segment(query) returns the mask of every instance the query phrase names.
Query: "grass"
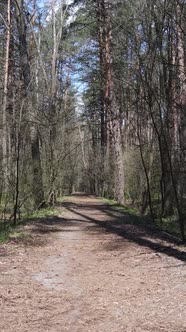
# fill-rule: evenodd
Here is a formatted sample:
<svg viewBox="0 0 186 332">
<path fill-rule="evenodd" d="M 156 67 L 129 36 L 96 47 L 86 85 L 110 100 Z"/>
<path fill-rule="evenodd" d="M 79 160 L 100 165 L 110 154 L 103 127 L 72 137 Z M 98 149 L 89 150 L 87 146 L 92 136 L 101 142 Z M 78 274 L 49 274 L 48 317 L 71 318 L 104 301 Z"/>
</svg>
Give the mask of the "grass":
<svg viewBox="0 0 186 332">
<path fill-rule="evenodd" d="M 180 231 L 179 224 L 175 217 L 175 216 L 167 218 L 164 218 L 163 221 L 162 226 L 159 219 L 155 219 L 155 222 L 153 223 L 151 218 L 147 214 L 146 216 L 140 215 L 140 213 L 138 209 L 134 207 L 130 207 L 121 205 L 116 202 L 115 200 L 102 198 L 102 200 L 116 211 L 126 214 L 126 213 L 130 215 L 131 217 L 132 218 L 127 218 L 127 223 L 138 224 L 140 225 L 153 227 L 156 229 L 160 229 L 170 234 L 180 238 Z"/>
<path fill-rule="evenodd" d="M 122 205 L 118 204 L 115 200 L 103 198 L 103 201 L 108 205 L 114 208 L 114 210 L 121 212 L 129 213 L 133 215 L 139 215 L 139 212 L 137 208 L 133 207 L 129 207 Z"/>
<path fill-rule="evenodd" d="M 29 219 L 27 220 L 34 219 L 40 219 L 49 217 L 57 215 L 58 213 L 57 209 L 54 207 L 49 207 L 47 208 L 42 208 L 44 209 L 37 210 L 30 214 L 25 215 L 24 218 L 25 219 Z"/>
<path fill-rule="evenodd" d="M 28 221 L 35 220 L 56 216 L 58 213 L 57 209 L 52 207 L 48 207 L 50 208 L 46 208 L 35 211 L 33 213 L 29 214 L 23 214 L 22 219 L 17 222 L 17 225 L 13 226 L 15 225 L 8 224 L 4 230 L 3 227 L 0 231 L 0 243 L 5 243 L 11 239 L 16 238 L 22 237 L 26 235 L 23 231 L 19 231 L 18 227 L 25 225 Z"/>
<path fill-rule="evenodd" d="M 113 210 L 118 212 L 127 217 L 122 219 L 124 224 L 129 224 L 138 225 L 147 226 L 151 228 L 157 229 L 158 226 L 155 224 L 153 222 L 149 215 L 146 215 L 142 216 L 139 211 L 136 207 L 120 205 L 116 201 L 111 199 L 107 199 L 103 198 L 103 201 L 113 209 Z"/>
<path fill-rule="evenodd" d="M 160 226 L 160 222 L 158 219 L 157 223 L 162 229 L 162 230 L 174 235 L 181 237 L 180 236 L 180 229 L 178 221 L 177 221 L 174 216 L 174 218 L 172 217 L 166 217 L 168 218 L 163 218 L 162 226 L 161 224 Z"/>
<path fill-rule="evenodd" d="M 0 243 L 6 243 L 9 239 L 10 231 L 8 230 L 3 230 L 1 231 L 0 232 Z"/>
<path fill-rule="evenodd" d="M 71 196 L 65 196 L 57 198 L 57 202 L 60 203 L 64 203 L 62 202 L 67 201 L 71 199 Z"/>
</svg>

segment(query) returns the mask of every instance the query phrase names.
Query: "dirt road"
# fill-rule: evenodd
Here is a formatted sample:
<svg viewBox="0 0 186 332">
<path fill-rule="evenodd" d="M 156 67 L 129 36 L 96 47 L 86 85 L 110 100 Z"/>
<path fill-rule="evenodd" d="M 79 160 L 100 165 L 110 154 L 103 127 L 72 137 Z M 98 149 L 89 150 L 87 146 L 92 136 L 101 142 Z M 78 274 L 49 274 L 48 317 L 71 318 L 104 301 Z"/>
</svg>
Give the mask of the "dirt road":
<svg viewBox="0 0 186 332">
<path fill-rule="evenodd" d="M 155 234 L 132 222 L 129 214 L 121 214 L 104 205 L 102 201 L 90 196 L 77 195 L 66 201 L 59 209 L 60 216 L 24 225 L 23 236 L 0 247 L 0 331 L 13 332 L 42 332 L 46 331 L 53 332 L 140 332 L 145 331 L 186 332 L 186 250 L 181 246 L 176 245 L 172 239 L 161 233 Z"/>
</svg>

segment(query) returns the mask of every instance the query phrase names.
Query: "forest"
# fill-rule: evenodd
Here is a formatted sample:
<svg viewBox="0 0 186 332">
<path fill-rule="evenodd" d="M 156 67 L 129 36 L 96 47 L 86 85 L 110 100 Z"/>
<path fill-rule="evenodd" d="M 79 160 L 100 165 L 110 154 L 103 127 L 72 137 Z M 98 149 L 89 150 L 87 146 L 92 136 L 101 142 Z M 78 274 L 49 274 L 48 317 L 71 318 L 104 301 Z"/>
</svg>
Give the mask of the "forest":
<svg viewBox="0 0 186 332">
<path fill-rule="evenodd" d="M 170 224 L 173 229 L 184 241 L 185 237 L 186 201 L 186 5 L 185 0 L 76 0 L 70 1 L 44 0 L 0 0 L 0 176 L 0 222 L 17 224 L 18 219 L 46 205 L 54 205 L 59 198 L 74 192 L 84 192 L 114 200 L 119 204 L 135 208 L 140 216 L 148 216 L 152 222 L 165 229 Z"/>
</svg>

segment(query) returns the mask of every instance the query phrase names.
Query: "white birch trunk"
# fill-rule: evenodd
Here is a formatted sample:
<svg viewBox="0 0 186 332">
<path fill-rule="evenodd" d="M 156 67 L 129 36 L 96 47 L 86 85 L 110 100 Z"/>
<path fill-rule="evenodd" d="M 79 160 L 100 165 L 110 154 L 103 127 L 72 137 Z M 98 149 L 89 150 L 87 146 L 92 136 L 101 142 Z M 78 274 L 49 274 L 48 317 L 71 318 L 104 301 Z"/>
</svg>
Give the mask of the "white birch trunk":
<svg viewBox="0 0 186 332">
<path fill-rule="evenodd" d="M 2 138 L 2 142 L 3 162 L 4 184 L 4 192 L 7 192 L 8 186 L 8 138 L 8 134 L 7 113 L 7 109 L 8 89 L 9 67 L 9 63 L 10 45 L 10 41 L 11 31 L 10 33 L 11 25 L 11 21 L 10 4 L 11 0 L 8 0 L 7 7 L 7 22 L 8 22 L 7 26 L 6 47 L 5 55 L 4 76 L 4 94 L 2 112 L 3 132 Z"/>
</svg>

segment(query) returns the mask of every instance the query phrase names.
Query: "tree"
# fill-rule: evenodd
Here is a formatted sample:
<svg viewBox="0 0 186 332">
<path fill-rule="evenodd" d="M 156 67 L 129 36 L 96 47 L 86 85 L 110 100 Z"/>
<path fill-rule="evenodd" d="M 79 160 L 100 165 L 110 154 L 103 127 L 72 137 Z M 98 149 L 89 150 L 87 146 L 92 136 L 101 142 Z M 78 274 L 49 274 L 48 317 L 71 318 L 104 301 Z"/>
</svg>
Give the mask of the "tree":
<svg viewBox="0 0 186 332">
<path fill-rule="evenodd" d="M 0 137 L 1 141 L 0 154 L 0 161 L 2 168 L 0 175 L 1 199 L 3 218 L 17 219 L 20 211 L 31 210 L 47 204 L 54 204 L 57 196 L 77 190 L 82 190 L 106 197 L 116 199 L 118 203 L 135 204 L 142 214 L 149 214 L 154 221 L 159 219 L 162 227 L 170 222 L 179 223 L 180 231 L 183 240 L 185 229 L 185 181 L 186 159 L 185 153 L 186 131 L 186 101 L 185 68 L 186 60 L 184 28 L 186 23 L 185 16 L 186 10 L 185 1 L 180 0 L 172 1 L 146 1 L 76 0 L 72 3 L 52 1 L 41 10 L 41 2 L 34 0 L 8 1 L 0 1 L 3 10 L 0 16 L 0 70 L 2 74 L 0 79 L 1 117 Z"/>
</svg>

